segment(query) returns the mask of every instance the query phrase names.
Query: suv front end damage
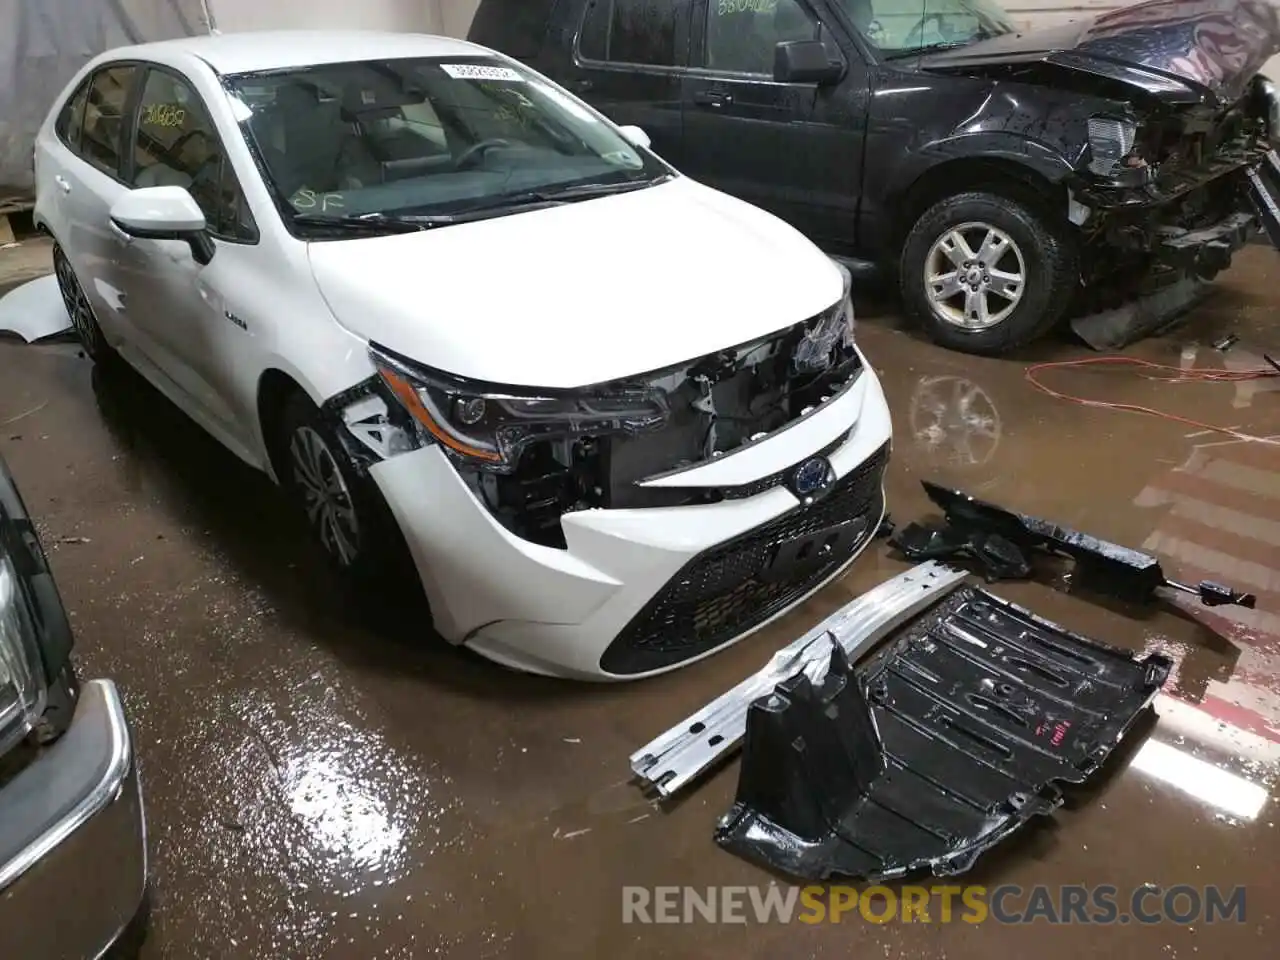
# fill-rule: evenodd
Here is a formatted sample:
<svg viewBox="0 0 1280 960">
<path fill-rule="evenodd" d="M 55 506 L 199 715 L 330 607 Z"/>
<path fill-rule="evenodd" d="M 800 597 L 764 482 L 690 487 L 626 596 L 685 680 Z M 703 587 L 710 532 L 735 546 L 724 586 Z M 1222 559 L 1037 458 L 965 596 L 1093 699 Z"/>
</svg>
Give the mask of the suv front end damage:
<svg viewBox="0 0 1280 960">
<path fill-rule="evenodd" d="M 1194 302 L 1202 286 L 1223 271 L 1260 226 L 1275 243 L 1280 240 L 1280 179 L 1272 144 L 1279 135 L 1276 94 L 1270 83 L 1259 75 L 1241 98 L 1225 107 L 1211 103 L 1149 114 L 1091 118 L 1088 124 L 1089 146 L 1080 170 L 1068 180 L 1068 219 L 1079 229 L 1082 279 L 1087 292 L 1085 314 L 1072 321 L 1077 333 L 1095 348 L 1115 348 L 1154 331 Z"/>
<path fill-rule="evenodd" d="M 668 670 L 719 649 L 788 609 L 844 569 L 872 539 L 883 514 L 882 478 L 888 456 L 889 420 L 879 382 L 854 344 L 848 276 L 843 296 L 826 311 L 768 335 L 652 372 L 574 389 L 546 390 L 462 380 L 380 347 L 370 347 L 379 376 L 327 405 L 353 454 L 377 483 L 410 544 L 441 634 L 520 669 L 595 679 L 628 679 Z"/>
</svg>

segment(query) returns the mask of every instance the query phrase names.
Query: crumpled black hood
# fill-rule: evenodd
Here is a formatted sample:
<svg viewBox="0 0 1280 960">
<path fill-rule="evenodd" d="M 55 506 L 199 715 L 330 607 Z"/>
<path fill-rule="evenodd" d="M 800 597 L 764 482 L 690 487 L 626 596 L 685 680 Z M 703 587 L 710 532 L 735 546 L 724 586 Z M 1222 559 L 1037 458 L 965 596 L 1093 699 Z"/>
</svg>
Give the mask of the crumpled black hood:
<svg viewBox="0 0 1280 960">
<path fill-rule="evenodd" d="M 921 68 L 954 71 L 970 67 L 1037 62 L 1046 62 L 1131 83 L 1171 102 L 1214 100 L 1227 103 L 1239 98 L 1267 59 L 1280 52 L 1280 10 L 1268 0 L 1152 0 L 1096 17 L 1054 28 L 1012 34 L 922 57 Z"/>
</svg>

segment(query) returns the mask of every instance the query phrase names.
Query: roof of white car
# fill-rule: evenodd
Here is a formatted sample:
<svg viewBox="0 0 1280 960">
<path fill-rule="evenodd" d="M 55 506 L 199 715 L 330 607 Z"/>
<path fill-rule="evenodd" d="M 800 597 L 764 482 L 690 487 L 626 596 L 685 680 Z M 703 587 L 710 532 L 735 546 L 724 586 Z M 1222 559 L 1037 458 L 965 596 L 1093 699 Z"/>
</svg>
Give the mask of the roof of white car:
<svg viewBox="0 0 1280 960">
<path fill-rule="evenodd" d="M 232 33 L 191 37 L 157 42 L 110 51 L 112 59 L 147 59 L 161 53 L 196 55 L 207 62 L 221 75 L 294 68 L 317 64 L 377 59 L 384 60 L 415 57 L 468 56 L 491 54 L 490 50 L 465 41 L 425 34 L 348 30 L 339 31 L 298 30 Z"/>
</svg>

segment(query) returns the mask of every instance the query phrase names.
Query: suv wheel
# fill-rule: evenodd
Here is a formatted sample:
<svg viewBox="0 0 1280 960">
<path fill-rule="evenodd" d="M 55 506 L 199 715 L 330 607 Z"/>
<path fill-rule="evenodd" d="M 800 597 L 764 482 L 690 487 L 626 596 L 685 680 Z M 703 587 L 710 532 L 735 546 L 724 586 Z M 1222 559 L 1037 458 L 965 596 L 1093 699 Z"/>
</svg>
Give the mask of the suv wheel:
<svg viewBox="0 0 1280 960">
<path fill-rule="evenodd" d="M 1063 230 L 1049 223 L 1028 204 L 990 192 L 970 192 L 944 199 L 924 212 L 906 238 L 900 265 L 900 283 L 904 306 L 935 342 L 952 349 L 976 354 L 999 355 L 1023 345 L 1045 332 L 1060 318 L 1076 282 L 1075 250 Z"/>
<path fill-rule="evenodd" d="M 73 267 L 60 246 L 55 243 L 52 254 L 55 274 L 66 310 L 85 353 L 90 359 L 98 363 L 103 363 L 115 357 L 115 351 L 107 343 L 96 319 L 93 309 L 76 276 Z"/>
</svg>

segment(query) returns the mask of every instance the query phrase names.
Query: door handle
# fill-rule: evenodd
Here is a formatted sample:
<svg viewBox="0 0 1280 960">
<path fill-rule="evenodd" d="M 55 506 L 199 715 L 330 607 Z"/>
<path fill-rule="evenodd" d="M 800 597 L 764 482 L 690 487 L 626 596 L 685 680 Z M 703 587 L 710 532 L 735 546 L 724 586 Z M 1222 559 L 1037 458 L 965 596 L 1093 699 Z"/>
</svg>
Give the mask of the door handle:
<svg viewBox="0 0 1280 960">
<path fill-rule="evenodd" d="M 719 91 L 700 91 L 693 94 L 693 101 L 695 105 L 717 109 L 721 109 L 732 105 L 734 99 L 731 93 Z"/>
<path fill-rule="evenodd" d="M 572 90 L 576 92 L 583 93 L 589 92 L 594 88 L 594 84 L 592 80 L 585 78 L 572 81 L 569 85 Z"/>
<path fill-rule="evenodd" d="M 129 234 L 113 220 L 109 219 L 108 223 L 111 231 L 118 240 L 125 245 L 129 245 L 133 243 L 134 237 Z"/>
<path fill-rule="evenodd" d="M 67 179 L 60 175 L 56 175 L 54 179 L 56 183 L 63 193 L 67 194 L 71 192 L 71 184 Z"/>
</svg>

